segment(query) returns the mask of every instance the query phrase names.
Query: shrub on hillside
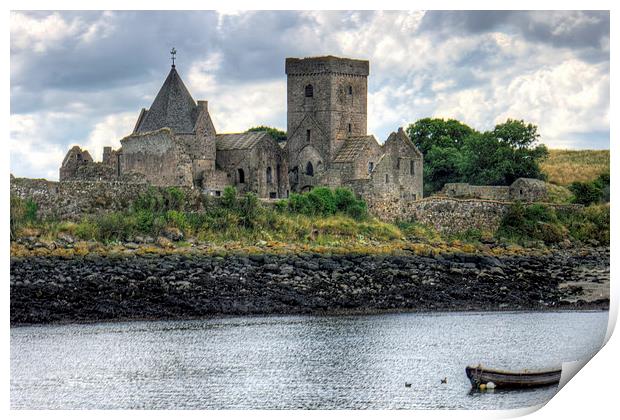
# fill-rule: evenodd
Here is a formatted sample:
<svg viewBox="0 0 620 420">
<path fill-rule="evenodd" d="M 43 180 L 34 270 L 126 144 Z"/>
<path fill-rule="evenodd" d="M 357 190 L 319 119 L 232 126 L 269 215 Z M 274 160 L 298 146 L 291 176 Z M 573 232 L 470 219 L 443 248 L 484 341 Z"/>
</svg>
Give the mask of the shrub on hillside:
<svg viewBox="0 0 620 420">
<path fill-rule="evenodd" d="M 609 202 L 610 194 L 610 177 L 608 173 L 600 174 L 595 180 L 586 182 L 574 182 L 568 187 L 574 195 L 574 201 L 579 204 L 587 205 L 605 202 Z"/>
<path fill-rule="evenodd" d="M 610 238 L 610 206 L 606 204 L 592 205 L 582 209 L 568 209 L 558 210 L 557 214 L 562 223 L 567 227 L 572 238 L 583 242 L 595 240 L 602 244 L 608 245 Z"/>
<path fill-rule="evenodd" d="M 502 238 L 519 241 L 528 240 L 539 240 L 543 241 L 547 244 L 557 243 L 566 238 L 567 234 L 566 228 L 561 224 L 557 216 L 554 208 L 539 204 L 525 206 L 521 203 L 515 203 L 509 209 L 502 219 L 500 226 L 497 232 L 497 236 Z"/>
</svg>

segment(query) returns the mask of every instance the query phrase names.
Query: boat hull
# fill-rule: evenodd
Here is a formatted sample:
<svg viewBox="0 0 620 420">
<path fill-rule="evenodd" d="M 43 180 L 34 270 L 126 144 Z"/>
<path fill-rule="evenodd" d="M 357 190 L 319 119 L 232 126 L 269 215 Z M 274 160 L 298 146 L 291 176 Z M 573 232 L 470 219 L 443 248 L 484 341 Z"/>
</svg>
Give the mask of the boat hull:
<svg viewBox="0 0 620 420">
<path fill-rule="evenodd" d="M 480 368 L 468 366 L 466 369 L 466 373 L 471 383 L 473 388 L 480 388 L 480 385 L 485 385 L 490 382 L 494 384 L 496 388 L 528 388 L 554 385 L 559 383 L 561 375 L 561 369 L 557 370 L 530 372 L 526 371 L 520 372 L 514 372 Z"/>
</svg>

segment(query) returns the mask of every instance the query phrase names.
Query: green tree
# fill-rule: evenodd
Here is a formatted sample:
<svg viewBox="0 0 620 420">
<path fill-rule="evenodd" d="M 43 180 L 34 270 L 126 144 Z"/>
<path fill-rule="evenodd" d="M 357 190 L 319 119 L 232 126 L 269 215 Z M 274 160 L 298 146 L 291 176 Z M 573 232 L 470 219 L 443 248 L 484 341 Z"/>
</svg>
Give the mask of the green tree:
<svg viewBox="0 0 620 420">
<path fill-rule="evenodd" d="M 460 149 L 465 139 L 477 132 L 470 127 L 456 120 L 452 119 L 425 118 L 417 121 L 407 127 L 406 131 L 408 135 L 413 142 L 425 156 L 433 147 L 453 148 Z"/>
<path fill-rule="evenodd" d="M 540 162 L 549 155 L 545 146 L 536 144 L 540 136 L 535 125 L 519 120 L 508 119 L 505 123 L 496 125 L 493 130 L 481 133 L 455 120 L 447 120 L 426 118 L 418 121 L 407 128 L 407 133 L 415 144 L 424 154 L 424 194 L 428 195 L 441 189 L 446 182 L 466 182 L 479 185 L 509 185 L 519 177 L 545 179 L 540 167 Z"/>
<path fill-rule="evenodd" d="M 281 142 L 286 141 L 287 137 L 287 133 L 279 129 L 272 127 L 262 125 L 250 128 L 245 132 L 266 132 L 270 134 L 277 142 Z"/>
</svg>

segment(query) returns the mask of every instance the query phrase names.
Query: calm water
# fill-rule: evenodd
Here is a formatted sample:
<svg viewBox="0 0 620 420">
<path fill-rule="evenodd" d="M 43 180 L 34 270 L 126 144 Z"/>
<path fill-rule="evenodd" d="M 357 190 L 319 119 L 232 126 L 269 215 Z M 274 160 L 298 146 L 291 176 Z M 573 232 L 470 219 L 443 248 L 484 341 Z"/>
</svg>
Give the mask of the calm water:
<svg viewBox="0 0 620 420">
<path fill-rule="evenodd" d="M 552 313 L 468 313 L 406 314 L 336 317 L 288 316 L 222 318 L 204 320 L 107 323 L 83 325 L 39 326 L 11 328 L 11 407 L 16 408 L 97 408 L 186 409 L 263 408 L 267 409 L 416 408 L 516 408 L 541 403 L 551 398 L 556 391 L 555 387 L 522 392 L 469 393 L 470 387 L 464 371 L 465 365 L 482 363 L 489 366 L 510 369 L 555 367 L 566 361 L 590 357 L 601 346 L 607 323 L 608 312 Z M 413 382 L 411 388 L 405 388 L 404 382 Z M 445 376 L 448 384 L 439 384 Z"/>
</svg>

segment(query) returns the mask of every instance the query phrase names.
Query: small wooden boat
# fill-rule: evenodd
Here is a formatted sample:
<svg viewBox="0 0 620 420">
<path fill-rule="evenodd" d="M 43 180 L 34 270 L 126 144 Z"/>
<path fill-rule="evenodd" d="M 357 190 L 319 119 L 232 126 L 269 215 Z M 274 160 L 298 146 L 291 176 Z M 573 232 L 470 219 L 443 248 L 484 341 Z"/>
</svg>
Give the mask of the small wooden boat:
<svg viewBox="0 0 620 420">
<path fill-rule="evenodd" d="M 516 372 L 490 369 L 484 368 L 480 365 L 475 367 L 469 366 L 466 367 L 466 373 L 471 383 L 473 388 L 480 389 L 487 388 L 487 384 L 490 384 L 489 388 L 527 388 L 553 385 L 559 383 L 561 375 L 561 369 L 545 371 L 528 371 L 528 370 Z"/>
</svg>

